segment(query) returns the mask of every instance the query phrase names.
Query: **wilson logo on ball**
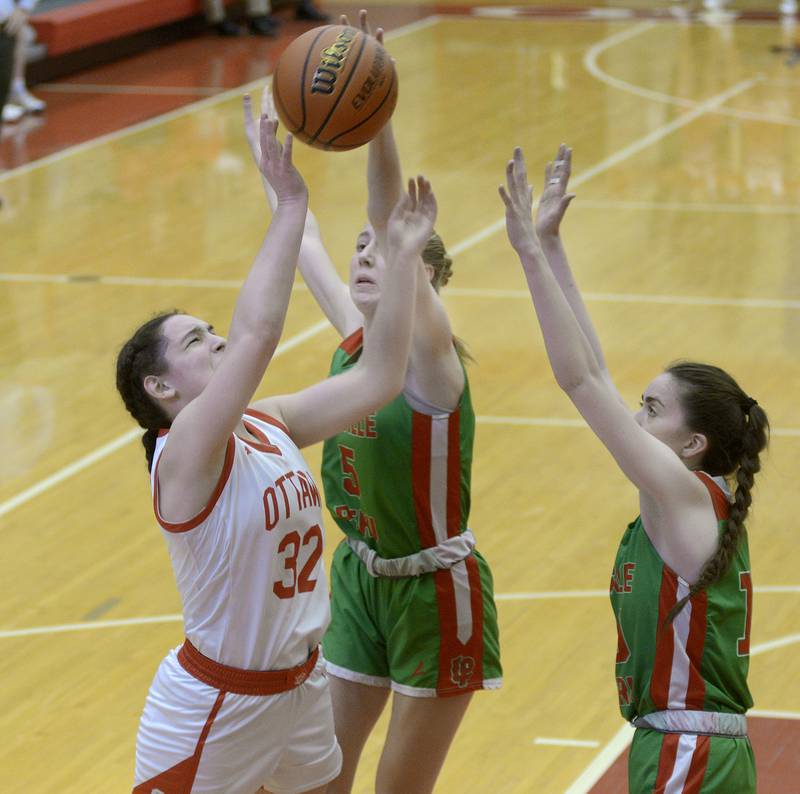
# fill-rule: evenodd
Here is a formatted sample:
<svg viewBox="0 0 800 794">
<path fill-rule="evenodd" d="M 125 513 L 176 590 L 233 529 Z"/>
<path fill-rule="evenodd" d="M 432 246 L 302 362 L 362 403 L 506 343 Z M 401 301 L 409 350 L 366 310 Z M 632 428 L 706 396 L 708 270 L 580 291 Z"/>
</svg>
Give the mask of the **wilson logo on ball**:
<svg viewBox="0 0 800 794">
<path fill-rule="evenodd" d="M 397 101 L 398 81 L 394 63 L 382 45 L 372 36 L 351 26 L 331 25 L 309 30 L 290 43 L 277 62 L 273 76 L 272 87 L 276 109 L 282 123 L 299 140 L 318 149 L 343 151 L 363 145 L 373 138 L 391 117 Z"/>
<path fill-rule="evenodd" d="M 333 94 L 336 81 L 349 52 L 357 31 L 352 28 L 345 28 L 337 37 L 333 44 L 322 51 L 322 57 L 312 79 L 311 93 Z"/>
</svg>

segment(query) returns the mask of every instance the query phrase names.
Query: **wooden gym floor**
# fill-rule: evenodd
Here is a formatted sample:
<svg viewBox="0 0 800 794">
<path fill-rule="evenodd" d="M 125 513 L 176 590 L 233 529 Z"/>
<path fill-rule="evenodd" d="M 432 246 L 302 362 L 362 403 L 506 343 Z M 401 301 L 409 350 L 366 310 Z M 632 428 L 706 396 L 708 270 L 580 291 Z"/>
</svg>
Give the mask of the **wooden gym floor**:
<svg viewBox="0 0 800 794">
<path fill-rule="evenodd" d="M 392 29 L 386 40 L 398 64 L 401 90 L 395 122 L 405 169 L 430 176 L 440 201 L 439 229 L 455 257 L 455 276 L 445 295 L 454 327 L 477 359 L 470 371 L 478 422 L 471 524 L 495 573 L 505 667 L 504 688 L 476 695 L 439 780 L 441 793 L 548 794 L 625 791 L 620 764 L 631 733 L 618 716 L 613 671 L 616 636 L 606 594 L 614 552 L 624 526 L 636 513 L 635 493 L 553 383 L 519 267 L 504 235 L 497 188 L 513 145 L 524 145 L 536 175 L 561 140 L 575 147 L 574 201 L 564 228 L 567 246 L 618 384 L 633 407 L 647 382 L 675 357 L 710 360 L 730 370 L 770 413 L 774 439 L 756 490 L 750 533 L 756 591 L 752 635 L 753 733 L 763 794 L 783 794 L 797 786 L 800 731 L 800 586 L 795 505 L 800 465 L 800 67 L 794 66 L 799 29 L 777 19 L 775 3 L 734 3 L 730 14 L 702 15 L 686 5 L 575 2 L 551 8 L 460 5 L 373 7 L 373 20 Z M 269 218 L 241 129 L 241 85 L 259 90 L 285 41 L 303 28 L 289 23 L 282 41 L 198 39 L 67 78 L 37 91 L 51 104 L 45 118 L 3 133 L 0 226 L 0 539 L 4 571 L 0 585 L 0 786 L 3 792 L 122 792 L 130 790 L 137 722 L 152 675 L 166 651 L 181 641 L 180 607 L 163 542 L 152 517 L 143 453 L 113 386 L 113 356 L 130 331 L 154 310 L 179 306 L 223 326 Z M 296 153 L 330 249 L 343 271 L 365 211 L 365 151 L 329 155 L 298 146 Z M 298 282 L 281 347 L 261 392 L 292 390 L 324 376 L 337 337 Z M 365 750 L 357 793 L 368 794 L 385 722 Z M 312 471 L 319 467 L 319 447 L 307 451 Z M 329 552 L 338 540 L 329 524 Z"/>
</svg>

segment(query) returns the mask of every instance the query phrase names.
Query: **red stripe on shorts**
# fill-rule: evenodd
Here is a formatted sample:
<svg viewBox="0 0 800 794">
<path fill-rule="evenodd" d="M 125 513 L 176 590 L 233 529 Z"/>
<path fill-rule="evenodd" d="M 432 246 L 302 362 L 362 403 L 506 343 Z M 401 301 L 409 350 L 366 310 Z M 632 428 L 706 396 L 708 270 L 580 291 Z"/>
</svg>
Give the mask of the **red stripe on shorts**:
<svg viewBox="0 0 800 794">
<path fill-rule="evenodd" d="M 206 739 L 225 697 L 225 692 L 220 692 L 217 697 L 201 732 L 193 755 L 153 778 L 140 784 L 133 789 L 133 794 L 150 794 L 154 791 L 160 791 L 164 794 L 191 794 L 193 785 Z"/>
<path fill-rule="evenodd" d="M 704 777 L 707 768 L 710 745 L 710 736 L 697 736 L 697 741 L 683 790 L 683 794 L 700 794 Z"/>
<path fill-rule="evenodd" d="M 679 734 L 664 734 L 659 758 L 657 775 L 653 794 L 665 794 L 665 788 L 670 779 L 674 768 L 680 736 Z"/>
</svg>

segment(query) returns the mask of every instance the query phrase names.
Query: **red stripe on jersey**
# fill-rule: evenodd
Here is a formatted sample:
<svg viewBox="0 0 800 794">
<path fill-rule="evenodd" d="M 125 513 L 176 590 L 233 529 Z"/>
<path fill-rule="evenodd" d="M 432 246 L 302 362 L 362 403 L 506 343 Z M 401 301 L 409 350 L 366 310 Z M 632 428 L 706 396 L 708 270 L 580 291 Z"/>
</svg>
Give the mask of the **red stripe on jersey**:
<svg viewBox="0 0 800 794">
<path fill-rule="evenodd" d="M 133 789 L 133 794 L 150 794 L 154 791 L 161 791 L 173 794 L 187 794 L 191 792 L 206 739 L 224 699 L 225 693 L 220 691 L 210 712 L 199 738 L 193 755 L 153 778 L 140 784 Z"/>
<path fill-rule="evenodd" d="M 455 410 L 448 419 L 448 434 L 447 487 L 446 505 L 447 537 L 453 537 L 461 534 L 461 459 L 460 436 L 460 410 Z"/>
<path fill-rule="evenodd" d="M 339 347 L 349 356 L 351 356 L 363 345 L 363 328 L 360 328 L 342 341 Z"/>
<path fill-rule="evenodd" d="M 432 417 L 412 412 L 412 433 L 411 456 L 412 486 L 420 543 L 423 548 L 431 548 L 437 544 L 433 527 L 430 498 Z"/>
<path fill-rule="evenodd" d="M 653 794 L 665 794 L 666 786 L 672 774 L 674 768 L 680 736 L 680 734 L 664 734 L 658 764 L 658 770 Z"/>
<path fill-rule="evenodd" d="M 252 408 L 247 408 L 244 413 L 246 414 L 278 428 L 288 436 L 291 437 L 289 430 L 282 422 L 269 415 Z"/>
<path fill-rule="evenodd" d="M 188 531 L 196 527 L 208 517 L 216 504 L 229 478 L 235 457 L 235 442 L 232 434 L 227 444 L 224 464 L 215 488 L 208 502 L 201 512 L 192 518 L 183 522 L 171 523 L 161 518 L 158 505 L 158 467 L 162 458 L 159 456 L 154 477 L 153 502 L 154 510 L 157 519 L 162 528 L 169 532 L 180 533 Z"/>
<path fill-rule="evenodd" d="M 683 794 L 700 794 L 704 777 L 707 769 L 709 751 L 710 747 L 710 736 L 696 736 L 696 746 L 692 756 L 690 766 L 683 789 Z"/>
<path fill-rule="evenodd" d="M 707 488 L 711 497 L 715 514 L 718 520 L 723 520 L 728 518 L 730 510 L 730 504 L 725 493 L 710 476 L 703 472 L 698 471 L 694 472 Z"/>
<path fill-rule="evenodd" d="M 659 597 L 659 608 L 654 667 L 650 687 L 651 698 L 656 710 L 664 710 L 668 708 L 669 692 L 674 650 L 674 631 L 672 625 L 666 622 L 668 614 L 677 601 L 677 576 L 664 564 L 662 572 L 662 578 Z"/>
<path fill-rule="evenodd" d="M 708 599 L 706 590 L 704 590 L 691 597 L 691 618 L 686 650 L 689 662 L 689 672 L 685 706 L 688 709 L 703 710 L 705 699 L 705 683 L 701 674 L 701 668 L 706 636 Z"/>
</svg>

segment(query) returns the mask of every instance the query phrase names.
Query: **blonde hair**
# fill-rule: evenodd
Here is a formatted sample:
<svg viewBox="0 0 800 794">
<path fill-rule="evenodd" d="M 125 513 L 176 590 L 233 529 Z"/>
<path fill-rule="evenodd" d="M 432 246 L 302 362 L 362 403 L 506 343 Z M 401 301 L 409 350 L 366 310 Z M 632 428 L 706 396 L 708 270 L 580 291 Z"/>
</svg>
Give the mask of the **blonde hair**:
<svg viewBox="0 0 800 794">
<path fill-rule="evenodd" d="M 425 265 L 430 266 L 433 270 L 433 275 L 431 279 L 431 284 L 437 293 L 449 282 L 453 272 L 453 260 L 448 254 L 442 239 L 435 231 L 428 240 L 422 253 L 422 258 Z M 463 341 L 454 335 L 453 340 L 457 353 L 464 362 L 474 362 L 474 359 Z"/>
<path fill-rule="evenodd" d="M 434 272 L 431 281 L 433 287 L 438 293 L 442 286 L 446 285 L 452 275 L 452 258 L 448 255 L 444 244 L 440 236 L 435 231 L 428 240 L 422 253 L 422 258 L 424 263 L 432 267 Z"/>
</svg>

